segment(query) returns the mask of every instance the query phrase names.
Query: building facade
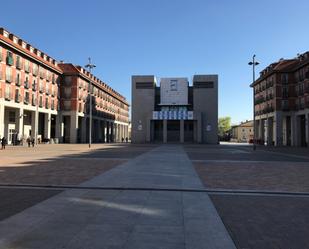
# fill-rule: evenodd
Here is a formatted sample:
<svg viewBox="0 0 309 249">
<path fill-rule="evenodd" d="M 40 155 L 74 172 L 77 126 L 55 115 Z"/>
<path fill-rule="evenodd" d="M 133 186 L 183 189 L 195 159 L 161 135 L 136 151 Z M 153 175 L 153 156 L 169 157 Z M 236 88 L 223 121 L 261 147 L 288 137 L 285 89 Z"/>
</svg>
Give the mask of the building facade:
<svg viewBox="0 0 309 249">
<path fill-rule="evenodd" d="M 75 66 L 72 64 L 59 64 L 59 67 L 62 69 L 61 100 L 60 110 L 61 108 L 60 119 L 64 128 L 62 131 L 63 142 L 68 142 L 73 143 L 80 142 L 84 143 L 89 141 L 89 125 L 90 103 L 90 80 L 92 87 L 92 131 L 92 141 L 97 142 L 120 142 L 124 139 L 128 138 L 129 114 L 129 106 L 125 98 L 118 93 L 102 81 L 79 66 Z"/>
<path fill-rule="evenodd" d="M 37 137 L 39 141 L 70 142 L 68 143 L 85 142 L 89 139 L 87 133 L 89 126 L 89 82 L 92 81 L 93 115 L 93 142 L 115 142 L 128 135 L 128 114 L 129 106 L 124 97 L 115 91 L 106 84 L 80 67 L 69 64 L 62 64 L 5 29 L 0 28 L 0 136 L 7 138 L 8 144 L 24 141 L 29 137 Z"/>
<path fill-rule="evenodd" d="M 157 81 L 156 76 L 150 76 L 132 76 L 132 125 L 131 130 L 133 143 L 138 143 L 159 142 L 166 143 L 170 142 L 175 143 L 183 143 L 188 142 L 218 144 L 218 75 L 195 75 L 193 78 L 193 83 L 191 87 L 187 78 L 161 78 L 159 87 Z"/>
<path fill-rule="evenodd" d="M 256 138 L 263 144 L 282 146 L 301 146 L 306 147 L 309 143 L 309 51 L 292 59 L 281 59 L 277 62 L 271 64 L 260 73 L 260 77 L 250 86 L 254 88 L 255 101 L 254 99 L 256 122 Z"/>
<path fill-rule="evenodd" d="M 247 121 L 243 122 L 238 125 L 233 125 L 231 128 L 231 141 L 233 142 L 248 143 L 251 141 L 253 141 L 253 121 L 251 120 L 252 121 Z"/>
</svg>

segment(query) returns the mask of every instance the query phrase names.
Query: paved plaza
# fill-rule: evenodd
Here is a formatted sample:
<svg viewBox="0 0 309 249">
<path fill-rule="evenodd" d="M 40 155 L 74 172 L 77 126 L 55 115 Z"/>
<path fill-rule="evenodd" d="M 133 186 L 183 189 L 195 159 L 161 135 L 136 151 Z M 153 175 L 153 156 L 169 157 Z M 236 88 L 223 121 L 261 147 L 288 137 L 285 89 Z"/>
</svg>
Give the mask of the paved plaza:
<svg viewBox="0 0 309 249">
<path fill-rule="evenodd" d="M 247 249 L 288 248 L 309 248 L 308 238 L 309 202 L 309 154 L 304 150 L 285 151 L 279 148 L 277 150 L 260 147 L 254 153 L 249 146 L 227 145 L 208 146 L 204 145 L 159 145 L 105 144 L 107 145 L 95 145 L 89 150 L 86 145 L 42 145 L 36 148 L 18 147 L 9 147 L 4 151 L 0 151 L 2 160 L 0 164 L 0 220 L 0 248 L 23 249 L 53 248 L 110 249 L 127 248 L 200 249 L 233 248 Z"/>
</svg>

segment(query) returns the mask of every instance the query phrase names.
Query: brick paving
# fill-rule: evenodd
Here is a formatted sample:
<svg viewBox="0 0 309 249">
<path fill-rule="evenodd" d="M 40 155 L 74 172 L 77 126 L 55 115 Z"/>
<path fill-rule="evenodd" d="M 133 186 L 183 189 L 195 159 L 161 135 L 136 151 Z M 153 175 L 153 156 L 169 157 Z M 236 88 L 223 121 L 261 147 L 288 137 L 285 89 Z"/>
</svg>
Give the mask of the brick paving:
<svg viewBox="0 0 309 249">
<path fill-rule="evenodd" d="M 94 144 L 90 150 L 86 147 L 89 145 L 82 144 L 73 145 L 67 144 L 61 144 L 57 145 L 41 145 L 35 148 L 21 147 L 9 147 L 4 151 L 0 152 L 1 157 L 0 168 L 0 184 L 32 184 L 55 185 L 72 185 L 79 184 L 111 169 L 155 147 L 156 146 L 143 146 L 124 144 L 103 144 L 105 145 Z"/>
<path fill-rule="evenodd" d="M 301 192 L 309 192 L 309 163 L 305 162 L 270 162 L 235 162 L 232 161 L 228 162 L 222 162 L 194 163 L 194 166 L 206 188 L 212 188 L 250 190 L 284 191 Z"/>
<path fill-rule="evenodd" d="M 221 195 L 210 195 L 210 196 L 234 242 L 239 249 L 302 249 L 309 248 L 309 228 L 308 224 L 309 220 L 309 210 L 308 212 L 309 201 L 308 197 L 282 197 L 275 196 Z"/>
<path fill-rule="evenodd" d="M 286 148 L 276 148 L 260 147 L 254 152 L 250 146 L 227 145 L 215 146 L 186 145 L 185 148 L 201 180 L 206 188 L 215 189 L 263 191 L 282 191 L 291 193 L 291 196 L 286 196 L 255 194 L 210 194 L 211 199 L 236 246 L 240 249 L 298 249 L 309 248 L 309 230 L 308 226 L 309 216 L 309 197 L 303 196 L 293 196 L 293 192 L 309 192 L 309 165 L 308 150 L 301 148 L 294 148 L 290 150 Z"/>
</svg>

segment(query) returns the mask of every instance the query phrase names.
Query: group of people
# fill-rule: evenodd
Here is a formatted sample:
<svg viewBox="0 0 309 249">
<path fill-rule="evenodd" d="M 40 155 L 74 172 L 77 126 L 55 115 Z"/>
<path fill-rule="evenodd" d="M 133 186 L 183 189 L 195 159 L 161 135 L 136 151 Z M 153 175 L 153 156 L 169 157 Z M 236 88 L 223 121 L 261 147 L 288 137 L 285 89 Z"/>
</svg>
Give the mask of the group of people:
<svg viewBox="0 0 309 249">
<path fill-rule="evenodd" d="M 27 138 L 27 143 L 29 148 L 32 144 L 32 147 L 34 147 L 35 141 L 35 139 L 30 136 Z"/>
<path fill-rule="evenodd" d="M 122 137 L 122 142 L 123 144 L 125 140 L 126 142 L 127 144 L 128 142 L 128 137 L 125 137 L 127 138 Z"/>
</svg>

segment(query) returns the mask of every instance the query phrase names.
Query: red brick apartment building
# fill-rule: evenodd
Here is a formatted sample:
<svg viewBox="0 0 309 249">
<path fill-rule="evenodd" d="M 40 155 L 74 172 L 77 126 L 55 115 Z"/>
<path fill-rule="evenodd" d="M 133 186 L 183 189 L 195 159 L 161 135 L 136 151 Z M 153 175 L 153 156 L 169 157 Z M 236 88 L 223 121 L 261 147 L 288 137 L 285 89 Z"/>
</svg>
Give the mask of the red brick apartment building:
<svg viewBox="0 0 309 249">
<path fill-rule="evenodd" d="M 129 106 L 126 99 L 106 84 L 79 66 L 75 66 L 71 64 L 60 64 L 54 59 L 13 34 L 0 27 L 0 137 L 6 136 L 9 144 L 18 141 L 25 141 L 28 136 L 38 137 L 40 141 L 66 142 L 70 143 L 85 142 L 89 139 L 88 133 L 89 125 L 89 100 L 91 94 L 93 99 L 93 142 L 116 142 L 128 136 Z M 90 91 L 90 80 L 92 84 L 92 95 Z"/>
<path fill-rule="evenodd" d="M 281 59 L 277 62 L 271 64 L 260 72 L 260 77 L 250 86 L 254 88 L 255 96 L 256 134 L 256 138 L 263 143 L 265 141 L 268 145 L 287 146 L 308 146 L 309 142 L 309 52 L 306 52 L 293 59 Z"/>
</svg>

